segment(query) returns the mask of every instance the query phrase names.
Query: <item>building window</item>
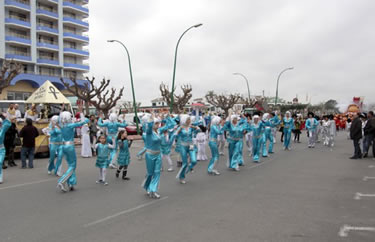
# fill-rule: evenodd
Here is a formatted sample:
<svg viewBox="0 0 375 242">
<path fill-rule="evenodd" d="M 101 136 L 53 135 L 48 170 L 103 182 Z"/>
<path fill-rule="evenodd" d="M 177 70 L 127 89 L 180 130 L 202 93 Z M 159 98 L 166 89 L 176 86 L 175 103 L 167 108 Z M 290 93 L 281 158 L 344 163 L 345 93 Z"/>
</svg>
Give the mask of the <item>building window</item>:
<svg viewBox="0 0 375 242">
<path fill-rule="evenodd" d="M 7 100 L 26 100 L 30 97 L 31 93 L 27 92 L 9 92 L 8 90 L 7 95 Z"/>
</svg>

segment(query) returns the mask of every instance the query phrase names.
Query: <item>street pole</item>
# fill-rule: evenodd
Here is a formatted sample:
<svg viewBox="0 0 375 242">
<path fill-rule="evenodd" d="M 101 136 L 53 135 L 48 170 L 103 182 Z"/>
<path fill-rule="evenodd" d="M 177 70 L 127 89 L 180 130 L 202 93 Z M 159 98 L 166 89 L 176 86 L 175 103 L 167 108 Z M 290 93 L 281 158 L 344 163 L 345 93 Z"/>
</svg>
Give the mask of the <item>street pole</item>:
<svg viewBox="0 0 375 242">
<path fill-rule="evenodd" d="M 275 105 L 275 109 L 277 104 L 278 98 L 278 94 L 279 80 L 281 75 L 285 72 L 289 70 L 293 70 L 294 68 L 295 67 L 291 67 L 287 68 L 280 72 L 279 76 L 278 74 L 277 85 L 276 90 Z"/>
<path fill-rule="evenodd" d="M 251 102 L 251 101 L 250 97 L 251 99 L 250 93 L 249 82 L 245 75 L 244 75 L 240 73 L 233 73 L 233 75 L 238 75 L 242 76 L 245 80 L 247 84 L 248 95 L 249 101 L 249 106 Z"/>
<path fill-rule="evenodd" d="M 130 76 L 132 92 L 133 100 L 133 105 L 135 116 L 135 120 L 136 124 L 137 134 L 139 134 L 139 122 L 137 114 L 137 107 L 135 95 L 133 80 L 132 70 L 131 65 L 130 55 L 128 50 L 124 44 L 120 41 L 116 40 L 107 40 L 107 42 L 112 42 L 110 43 L 116 42 L 122 45 L 127 53 L 128 61 Z"/>
<path fill-rule="evenodd" d="M 193 28 L 197 28 L 203 25 L 203 24 L 199 23 L 201 24 L 197 24 L 190 27 L 186 30 L 183 33 L 178 40 L 175 51 L 174 66 L 173 73 L 172 86 L 171 95 L 170 112 L 171 114 L 173 111 L 174 97 L 175 81 L 176 67 L 177 57 L 177 53 L 179 45 L 180 42 L 182 38 L 189 30 Z"/>
</svg>

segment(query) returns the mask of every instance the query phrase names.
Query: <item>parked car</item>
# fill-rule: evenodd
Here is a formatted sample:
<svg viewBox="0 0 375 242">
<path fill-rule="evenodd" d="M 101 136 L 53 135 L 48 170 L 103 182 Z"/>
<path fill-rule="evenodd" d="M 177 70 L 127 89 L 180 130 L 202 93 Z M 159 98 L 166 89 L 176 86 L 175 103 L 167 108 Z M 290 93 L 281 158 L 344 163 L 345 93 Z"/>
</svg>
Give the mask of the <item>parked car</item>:
<svg viewBox="0 0 375 242">
<path fill-rule="evenodd" d="M 128 134 L 129 135 L 137 135 L 137 130 L 136 125 L 135 123 L 131 121 L 127 121 L 128 127 L 127 125 L 126 130 Z M 139 134 L 142 134 L 142 128 L 140 124 L 139 127 L 139 132 L 140 130 Z"/>
</svg>

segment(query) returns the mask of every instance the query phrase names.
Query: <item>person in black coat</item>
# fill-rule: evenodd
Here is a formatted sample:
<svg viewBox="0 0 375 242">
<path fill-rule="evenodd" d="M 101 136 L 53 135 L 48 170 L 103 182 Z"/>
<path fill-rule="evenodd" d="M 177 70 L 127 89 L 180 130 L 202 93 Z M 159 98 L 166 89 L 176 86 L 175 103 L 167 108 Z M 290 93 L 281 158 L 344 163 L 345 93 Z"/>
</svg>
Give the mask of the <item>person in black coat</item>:
<svg viewBox="0 0 375 242">
<path fill-rule="evenodd" d="M 18 135 L 18 131 L 16 127 L 16 119 L 14 118 L 10 121 L 12 122 L 11 126 L 7 131 L 5 135 L 4 144 L 6 150 L 6 154 L 8 161 L 8 166 L 12 167 L 17 165 L 14 161 L 14 156 L 15 140 Z M 3 167 L 5 165 L 5 161 L 4 163 Z"/>
<path fill-rule="evenodd" d="M 364 156 L 362 157 L 366 158 L 368 155 L 369 148 L 372 144 L 373 155 L 375 158 L 375 148 L 374 144 L 375 132 L 375 121 L 374 112 L 372 111 L 370 111 L 367 116 L 368 118 L 367 122 L 364 128 L 364 147 L 363 145 L 364 152 L 363 150 Z"/>
<path fill-rule="evenodd" d="M 362 158 L 362 154 L 360 146 L 360 140 L 362 137 L 362 122 L 360 118 L 360 114 L 358 113 L 356 113 L 353 118 L 352 123 L 350 129 L 350 137 L 353 141 L 354 149 L 354 155 L 349 159 L 360 159 Z"/>
</svg>

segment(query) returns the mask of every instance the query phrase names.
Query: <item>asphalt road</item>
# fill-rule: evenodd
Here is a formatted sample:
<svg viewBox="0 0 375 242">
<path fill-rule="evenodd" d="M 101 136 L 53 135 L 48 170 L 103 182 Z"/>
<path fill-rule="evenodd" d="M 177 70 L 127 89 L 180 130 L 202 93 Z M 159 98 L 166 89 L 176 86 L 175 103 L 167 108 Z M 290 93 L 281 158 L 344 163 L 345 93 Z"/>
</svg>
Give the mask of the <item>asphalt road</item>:
<svg viewBox="0 0 375 242">
<path fill-rule="evenodd" d="M 293 144 L 292 151 L 282 151 L 280 143 L 276 144 L 276 153 L 268 158 L 263 158 L 261 164 L 254 164 L 246 155 L 246 164 L 239 173 L 228 170 L 225 166 L 227 156 L 221 158 L 218 168 L 223 173 L 219 176 L 207 176 L 206 171 L 207 161 L 199 162 L 194 173 L 187 176 L 187 184 L 183 185 L 178 183 L 175 178 L 177 171 L 162 173 L 160 189 L 161 200 L 154 200 L 146 197 L 141 185 L 145 172 L 144 161 L 135 160 L 135 153 L 141 148 L 142 142 L 136 142 L 131 149 L 133 159 L 129 169 L 130 182 L 115 178 L 113 170 L 109 170 L 108 177 L 109 186 L 103 186 L 95 183 L 98 177 L 98 171 L 95 167 L 95 160 L 79 158 L 77 171 L 78 181 L 77 191 L 63 194 L 56 189 L 57 177 L 46 175 L 47 159 L 35 160 L 35 169 L 8 168 L 5 172 L 5 183 L 0 186 L 0 241 L 34 242 L 65 241 L 206 241 L 375 241 L 375 215 L 375 178 L 375 163 L 374 159 L 349 160 L 353 149 L 344 133 L 339 133 L 334 151 L 319 144 L 315 149 L 308 149 L 305 136 L 300 144 Z M 356 193 L 368 194 L 368 197 L 360 196 L 355 199 Z"/>
</svg>

